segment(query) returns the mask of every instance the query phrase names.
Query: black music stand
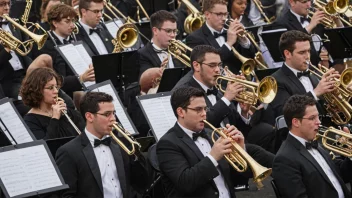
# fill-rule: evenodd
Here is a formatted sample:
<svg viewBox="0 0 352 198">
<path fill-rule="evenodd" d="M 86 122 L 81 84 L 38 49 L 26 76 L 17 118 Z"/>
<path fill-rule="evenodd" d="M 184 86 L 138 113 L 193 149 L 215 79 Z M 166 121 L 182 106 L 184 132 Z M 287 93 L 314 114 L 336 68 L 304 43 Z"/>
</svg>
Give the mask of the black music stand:
<svg viewBox="0 0 352 198">
<path fill-rule="evenodd" d="M 144 45 L 146 45 L 149 41 L 150 43 L 150 41 L 152 37 L 152 32 L 150 26 L 150 22 L 148 21 L 143 21 L 139 22 L 135 23 L 135 24 L 139 30 L 144 36 L 140 35 L 140 39 L 141 38 Z"/>
<path fill-rule="evenodd" d="M 172 90 L 179 80 L 190 71 L 190 68 L 186 67 L 187 68 L 171 68 L 165 69 L 162 75 L 162 76 L 157 93 L 163 92 L 167 92 Z"/>
<path fill-rule="evenodd" d="M 272 57 L 275 62 L 280 62 L 284 61 L 284 59 L 281 53 L 279 48 L 279 44 L 280 38 L 283 33 L 287 31 L 287 28 L 286 30 L 282 29 L 277 29 L 279 30 L 265 31 L 260 34 L 263 40 L 263 41 L 267 47 Z"/>
<path fill-rule="evenodd" d="M 268 68 L 270 69 L 256 70 L 255 72 L 257 76 L 259 81 L 260 81 L 264 78 L 268 76 L 270 76 L 278 70 L 280 68 Z"/>
<path fill-rule="evenodd" d="M 97 83 L 103 82 L 110 79 L 114 86 L 120 94 L 124 92 L 125 87 L 132 83 L 138 81 L 139 68 L 137 64 L 137 51 L 131 51 L 129 52 L 116 53 L 108 54 L 104 55 L 92 56 L 92 60 L 94 67 L 96 82 Z"/>
<path fill-rule="evenodd" d="M 352 31 L 352 27 L 343 27 L 341 28 L 327 29 L 326 28 L 325 33 L 328 37 L 330 41 L 331 42 L 324 42 L 324 45 L 328 45 L 326 46 L 329 50 L 329 52 L 333 59 L 343 59 L 347 57 L 352 57 L 352 37 L 351 39 Z"/>
<path fill-rule="evenodd" d="M 74 136 L 70 136 L 72 137 L 67 137 L 51 139 L 45 140 L 52 155 L 53 156 L 55 157 L 56 155 L 56 151 L 62 146 L 70 141 L 76 137 Z"/>
</svg>

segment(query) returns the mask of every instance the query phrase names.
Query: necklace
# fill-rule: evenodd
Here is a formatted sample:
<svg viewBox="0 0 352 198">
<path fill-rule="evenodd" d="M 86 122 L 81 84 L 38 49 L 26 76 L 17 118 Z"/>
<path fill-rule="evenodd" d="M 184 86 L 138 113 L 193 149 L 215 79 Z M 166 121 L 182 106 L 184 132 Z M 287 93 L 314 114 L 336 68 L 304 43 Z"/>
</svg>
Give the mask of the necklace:
<svg viewBox="0 0 352 198">
<path fill-rule="evenodd" d="M 44 110 L 43 110 L 39 108 L 38 109 L 46 114 L 50 117 L 52 117 L 53 116 L 52 111 Z"/>
</svg>

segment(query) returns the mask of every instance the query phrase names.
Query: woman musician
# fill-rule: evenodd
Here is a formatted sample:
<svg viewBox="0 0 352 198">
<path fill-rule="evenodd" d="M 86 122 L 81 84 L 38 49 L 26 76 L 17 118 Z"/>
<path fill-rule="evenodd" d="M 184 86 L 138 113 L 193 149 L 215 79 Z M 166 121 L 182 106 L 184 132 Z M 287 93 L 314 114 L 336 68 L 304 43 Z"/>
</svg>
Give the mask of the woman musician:
<svg viewBox="0 0 352 198">
<path fill-rule="evenodd" d="M 69 97 L 64 92 L 60 91 L 61 80 L 53 70 L 48 68 L 39 68 L 34 70 L 26 76 L 22 83 L 20 94 L 25 105 L 31 107 L 30 111 L 23 118 L 37 139 L 50 139 L 63 137 L 74 136 L 78 134 L 78 131 L 73 127 L 77 127 L 81 132 L 84 128 L 84 121 L 79 113 L 75 109 L 67 108 L 64 100 Z M 68 118 L 62 115 L 65 111 L 76 126 L 73 126 L 68 119 Z M 63 100 L 59 98 L 59 97 L 65 98 Z"/>
</svg>

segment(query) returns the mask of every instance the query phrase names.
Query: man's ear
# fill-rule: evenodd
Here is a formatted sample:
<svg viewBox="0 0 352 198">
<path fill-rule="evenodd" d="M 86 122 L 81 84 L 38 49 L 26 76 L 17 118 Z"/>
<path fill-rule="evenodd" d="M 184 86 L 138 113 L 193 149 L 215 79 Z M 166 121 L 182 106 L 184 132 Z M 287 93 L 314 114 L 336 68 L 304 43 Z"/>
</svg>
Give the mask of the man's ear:
<svg viewBox="0 0 352 198">
<path fill-rule="evenodd" d="M 179 118 L 184 118 L 184 113 L 182 108 L 180 107 L 179 106 L 176 110 L 176 112 Z"/>
</svg>

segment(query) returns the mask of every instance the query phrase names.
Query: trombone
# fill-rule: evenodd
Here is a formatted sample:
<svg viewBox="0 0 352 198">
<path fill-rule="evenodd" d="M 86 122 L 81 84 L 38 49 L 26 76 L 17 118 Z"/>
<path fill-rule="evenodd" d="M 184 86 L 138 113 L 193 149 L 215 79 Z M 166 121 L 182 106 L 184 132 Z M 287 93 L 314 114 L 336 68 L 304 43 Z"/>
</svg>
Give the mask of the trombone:
<svg viewBox="0 0 352 198">
<path fill-rule="evenodd" d="M 181 0 L 186 6 L 189 10 L 190 10 L 191 14 L 187 16 L 184 22 L 184 28 L 185 32 L 189 34 L 198 29 L 204 24 L 205 20 L 204 16 L 196 9 L 189 0 Z"/>
<path fill-rule="evenodd" d="M 130 19 L 128 16 L 127 22 L 121 26 L 120 27 L 117 32 L 116 34 L 116 38 L 113 39 L 112 42 L 114 46 L 114 49 L 112 53 L 118 53 L 122 51 L 123 51 L 123 49 L 129 48 L 136 44 L 138 40 L 138 32 L 139 32 L 138 28 L 134 24 L 129 21 Z"/>
<path fill-rule="evenodd" d="M 72 126 L 78 134 L 79 136 L 82 132 L 80 130 L 75 124 L 69 116 L 68 117 L 67 111 L 63 110 L 61 112 L 67 119 Z M 57 96 L 56 99 L 56 104 L 61 101 L 65 102 L 64 101 L 62 98 L 61 98 Z"/>
<path fill-rule="evenodd" d="M 104 0 L 105 7 L 113 14 L 115 18 L 119 18 L 116 14 L 116 13 L 120 15 L 123 19 L 127 21 L 127 17 L 120 11 L 114 6 L 111 4 L 110 0 Z M 111 20 L 113 19 L 105 13 L 104 12 L 104 16 Z M 137 22 L 132 19 L 129 20 L 133 23 L 135 23 Z"/>
<path fill-rule="evenodd" d="M 322 140 L 322 145 L 327 149 L 333 152 L 346 157 L 352 157 L 352 141 L 351 143 L 352 138 L 352 134 L 344 132 L 344 131 L 333 128 L 335 127 L 330 127 L 320 126 L 317 134 L 316 135 L 315 140 L 321 138 Z"/>
<path fill-rule="evenodd" d="M 141 147 L 140 143 L 135 140 L 128 131 L 123 128 L 118 122 L 117 122 L 113 124 L 113 128 L 119 133 L 130 143 L 132 148 L 130 150 L 111 130 L 110 135 L 123 150 L 129 155 L 135 155 L 137 151 L 138 152 Z"/>
<path fill-rule="evenodd" d="M 269 6 L 263 6 L 260 0 L 253 0 L 254 3 L 257 8 L 263 17 L 267 24 L 271 24 L 275 19 L 275 16 L 274 16 L 269 19 L 263 10 L 264 9 L 269 8 L 275 6 L 275 3 Z"/>
<path fill-rule="evenodd" d="M 231 148 L 232 152 L 224 155 L 225 158 L 228 162 L 235 170 L 239 172 L 243 172 L 247 170 L 249 166 L 253 173 L 253 178 L 254 182 L 259 183 L 264 180 L 270 175 L 271 175 L 272 170 L 273 169 L 264 167 L 257 162 L 240 146 L 234 141 L 232 141 L 231 144 Z M 224 132 L 222 128 L 216 128 L 206 120 L 202 121 L 209 126 L 213 131 L 211 137 L 212 137 L 212 141 L 215 142 L 216 141 L 215 137 L 215 133 L 222 138 L 226 139 L 229 138 Z"/>
</svg>

